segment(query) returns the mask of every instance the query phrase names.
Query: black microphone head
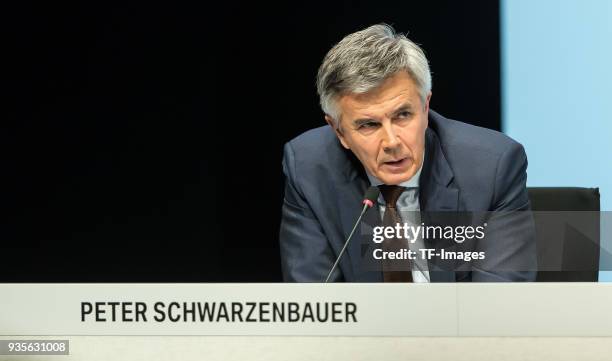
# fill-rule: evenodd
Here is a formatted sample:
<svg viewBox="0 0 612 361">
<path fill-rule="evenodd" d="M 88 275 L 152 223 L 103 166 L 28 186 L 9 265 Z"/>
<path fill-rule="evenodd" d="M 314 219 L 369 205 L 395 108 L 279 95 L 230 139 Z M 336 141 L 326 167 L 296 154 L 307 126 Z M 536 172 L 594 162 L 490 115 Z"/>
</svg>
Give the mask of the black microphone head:
<svg viewBox="0 0 612 361">
<path fill-rule="evenodd" d="M 375 186 L 370 186 L 367 190 L 364 196 L 364 198 L 363 203 L 367 205 L 369 206 L 367 207 L 372 207 L 378 198 L 380 192 L 379 188 Z"/>
</svg>

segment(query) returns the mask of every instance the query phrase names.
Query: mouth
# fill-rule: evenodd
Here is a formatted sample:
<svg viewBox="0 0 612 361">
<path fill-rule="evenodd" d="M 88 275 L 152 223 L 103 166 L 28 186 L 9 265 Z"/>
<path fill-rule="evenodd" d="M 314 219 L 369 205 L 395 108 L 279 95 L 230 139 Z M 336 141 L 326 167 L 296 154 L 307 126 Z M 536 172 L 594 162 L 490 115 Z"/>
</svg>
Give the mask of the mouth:
<svg viewBox="0 0 612 361">
<path fill-rule="evenodd" d="M 401 171 L 406 169 L 405 168 L 409 165 L 409 159 L 410 158 L 406 157 L 404 158 L 400 158 L 400 159 L 383 162 L 383 166 L 389 170 L 393 172 Z"/>
</svg>

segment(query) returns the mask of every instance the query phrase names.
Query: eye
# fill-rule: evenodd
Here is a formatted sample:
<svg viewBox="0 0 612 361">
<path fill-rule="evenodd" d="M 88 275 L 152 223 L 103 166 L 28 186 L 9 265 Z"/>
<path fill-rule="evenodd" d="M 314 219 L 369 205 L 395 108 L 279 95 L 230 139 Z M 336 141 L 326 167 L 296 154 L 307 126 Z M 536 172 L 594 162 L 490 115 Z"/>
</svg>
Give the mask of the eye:
<svg viewBox="0 0 612 361">
<path fill-rule="evenodd" d="M 402 119 L 404 119 L 410 117 L 411 113 L 408 111 L 403 111 L 397 114 L 397 118 Z"/>
<path fill-rule="evenodd" d="M 360 124 L 358 128 L 359 129 L 371 129 L 375 128 L 379 126 L 379 124 L 380 123 L 371 121 L 369 122 L 365 122 Z"/>
</svg>

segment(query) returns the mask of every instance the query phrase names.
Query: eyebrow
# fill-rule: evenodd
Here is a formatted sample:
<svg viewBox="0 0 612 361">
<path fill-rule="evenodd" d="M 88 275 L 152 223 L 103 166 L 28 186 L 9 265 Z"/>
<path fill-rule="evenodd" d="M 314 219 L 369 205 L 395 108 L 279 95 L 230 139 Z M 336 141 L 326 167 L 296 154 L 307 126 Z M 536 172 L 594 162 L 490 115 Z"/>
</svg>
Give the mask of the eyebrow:
<svg viewBox="0 0 612 361">
<path fill-rule="evenodd" d="M 394 116 L 395 116 L 402 112 L 407 111 L 412 111 L 413 108 L 411 104 L 409 103 L 405 103 L 402 105 L 392 113 L 393 115 Z"/>
<path fill-rule="evenodd" d="M 413 107 L 410 103 L 404 103 L 397 109 L 392 112 L 392 116 L 396 116 L 400 113 L 406 111 L 412 111 Z M 373 118 L 360 118 L 358 119 L 357 119 L 352 122 L 354 126 L 359 126 L 366 123 L 374 121 L 375 123 L 377 120 Z"/>
<path fill-rule="evenodd" d="M 352 122 L 354 126 L 360 126 L 366 123 L 371 122 L 376 122 L 376 119 L 370 118 L 359 118 L 361 119 L 357 119 Z"/>
</svg>

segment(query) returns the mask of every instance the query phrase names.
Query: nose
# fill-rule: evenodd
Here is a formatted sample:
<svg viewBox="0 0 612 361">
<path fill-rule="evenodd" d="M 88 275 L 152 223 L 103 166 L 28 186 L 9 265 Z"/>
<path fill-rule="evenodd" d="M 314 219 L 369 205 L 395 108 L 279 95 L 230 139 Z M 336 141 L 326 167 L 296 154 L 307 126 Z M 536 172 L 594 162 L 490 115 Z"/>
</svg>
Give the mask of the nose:
<svg viewBox="0 0 612 361">
<path fill-rule="evenodd" d="M 400 143 L 398 138 L 393 128 L 393 124 L 388 123 L 384 125 L 383 126 L 384 135 L 383 138 L 382 145 L 385 152 L 389 152 L 395 149 L 399 144 Z"/>
</svg>

